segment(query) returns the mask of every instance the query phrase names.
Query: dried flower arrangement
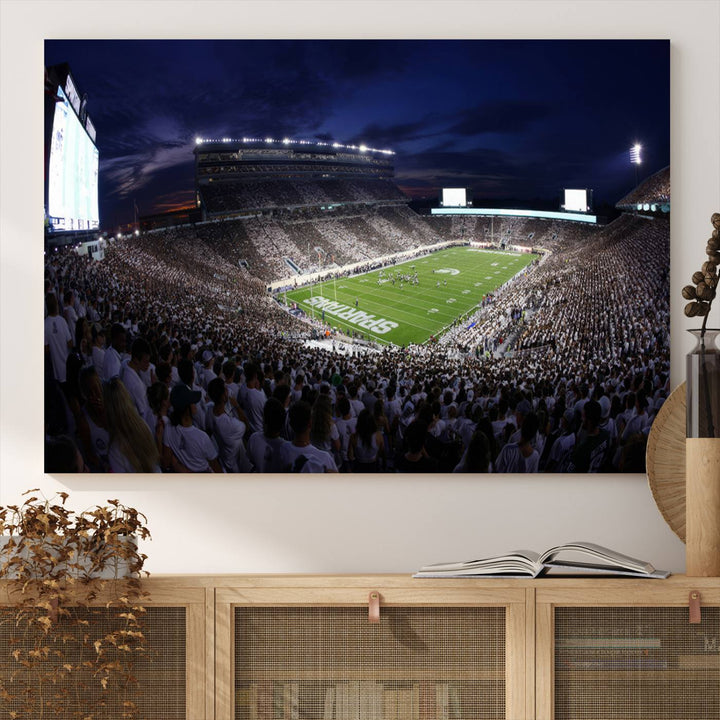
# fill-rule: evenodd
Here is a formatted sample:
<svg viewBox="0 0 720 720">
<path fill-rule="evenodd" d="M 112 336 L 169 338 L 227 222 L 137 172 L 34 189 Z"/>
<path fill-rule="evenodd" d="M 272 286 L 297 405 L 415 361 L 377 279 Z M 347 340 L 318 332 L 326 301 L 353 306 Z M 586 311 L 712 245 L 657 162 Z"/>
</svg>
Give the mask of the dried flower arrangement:
<svg viewBox="0 0 720 720">
<path fill-rule="evenodd" d="M 712 236 L 707 240 L 706 249 L 707 259 L 703 264 L 700 271 L 695 272 L 692 277 L 693 284 L 684 286 L 681 293 L 688 302 L 684 310 L 686 317 L 703 317 L 702 325 L 699 331 L 695 331 L 699 344 L 695 352 L 688 357 L 688 436 L 713 437 L 720 437 L 720 426 L 717 422 L 717 413 L 712 410 L 718 403 L 717 375 L 720 370 L 718 366 L 718 352 L 714 345 L 715 330 L 711 331 L 711 337 L 706 341 L 708 317 L 718 289 L 720 260 L 720 213 L 713 213 L 711 220 L 713 227 Z M 694 366 L 693 354 L 700 361 Z M 698 387 L 693 387 L 692 382 L 697 382 Z"/>
<path fill-rule="evenodd" d="M 0 506 L 0 539 L 5 541 L 0 550 L 0 637 L 10 646 L 9 657 L 0 658 L 0 706 L 4 711 L 2 717 L 23 720 L 63 717 L 81 720 L 138 719 L 137 688 L 133 667 L 146 650 L 142 622 L 144 593 L 140 580 L 149 574 L 142 570 L 146 556 L 138 552 L 136 540 L 150 538 L 144 515 L 115 501 L 77 514 L 64 506 L 68 493 L 58 493 L 61 502 L 30 496 L 20 505 Z"/>
<path fill-rule="evenodd" d="M 711 237 L 707 240 L 706 251 L 708 259 L 702 266 L 700 271 L 695 272 L 692 277 L 693 285 L 687 285 L 682 290 L 682 294 L 685 299 L 691 301 L 685 307 L 684 311 L 686 316 L 690 317 L 703 316 L 702 330 L 704 335 L 708 316 L 717 291 L 718 281 L 718 266 L 720 266 L 720 239 L 719 235 L 720 223 L 720 213 L 714 213 L 710 219 L 714 228 Z"/>
</svg>

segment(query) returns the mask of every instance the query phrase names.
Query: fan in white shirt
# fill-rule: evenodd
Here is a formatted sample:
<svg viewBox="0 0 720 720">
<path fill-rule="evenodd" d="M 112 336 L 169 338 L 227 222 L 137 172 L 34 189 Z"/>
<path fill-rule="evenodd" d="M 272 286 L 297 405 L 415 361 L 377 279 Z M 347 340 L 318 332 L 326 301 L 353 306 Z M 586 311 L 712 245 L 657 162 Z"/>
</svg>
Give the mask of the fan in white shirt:
<svg viewBox="0 0 720 720">
<path fill-rule="evenodd" d="M 165 430 L 163 441 L 163 466 L 179 472 L 209 472 L 222 473 L 223 470 L 218 459 L 218 452 L 207 434 L 193 425 L 192 415 L 194 407 L 200 400 L 200 392 L 191 390 L 184 383 L 173 387 L 170 398 L 172 407 L 170 419 L 171 423 Z"/>
<path fill-rule="evenodd" d="M 121 379 L 130 393 L 140 416 L 145 420 L 148 410 L 147 387 L 141 375 L 149 369 L 150 363 L 150 346 L 144 338 L 137 338 L 133 343 L 131 351 L 131 360 L 122 368 Z"/>
<path fill-rule="evenodd" d="M 281 437 L 285 427 L 286 417 L 285 409 L 279 399 L 272 397 L 266 402 L 263 413 L 263 430 L 253 433 L 248 442 L 248 455 L 257 472 L 262 473 L 275 473 L 284 471 L 281 459 L 281 449 L 288 441 Z"/>
<path fill-rule="evenodd" d="M 50 358 L 55 379 L 60 383 L 64 383 L 66 379 L 66 363 L 68 355 L 73 346 L 73 339 L 65 319 L 59 315 L 57 299 L 54 294 L 47 294 L 46 299 L 48 314 L 44 321 L 44 336 L 45 352 Z"/>
<path fill-rule="evenodd" d="M 111 347 L 106 350 L 103 362 L 102 377 L 104 382 L 108 382 L 114 377 L 119 377 L 122 370 L 122 356 L 125 351 L 126 343 L 126 330 L 120 323 L 114 323 L 111 328 Z"/>
<path fill-rule="evenodd" d="M 208 384 L 208 393 L 213 404 L 212 409 L 207 416 L 211 432 L 218 446 L 220 461 L 226 472 L 248 472 L 252 471 L 252 465 L 247 456 L 243 440 L 247 426 L 242 420 L 231 416 L 226 412 L 226 405 L 228 397 L 227 388 L 223 379 L 216 377 Z"/>
</svg>

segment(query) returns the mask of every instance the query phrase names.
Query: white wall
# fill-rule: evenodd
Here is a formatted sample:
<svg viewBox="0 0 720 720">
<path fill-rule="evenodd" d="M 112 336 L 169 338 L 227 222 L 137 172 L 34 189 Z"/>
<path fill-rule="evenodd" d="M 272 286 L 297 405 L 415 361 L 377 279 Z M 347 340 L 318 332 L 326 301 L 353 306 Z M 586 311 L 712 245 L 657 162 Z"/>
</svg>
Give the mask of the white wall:
<svg viewBox="0 0 720 720">
<path fill-rule="evenodd" d="M 684 569 L 684 548 L 659 515 L 644 476 L 432 477 L 253 478 L 244 476 L 212 478 L 86 476 L 66 478 L 42 475 L 42 209 L 42 132 L 43 38 L 204 37 L 324 37 L 563 38 L 669 38 L 672 42 L 672 299 L 673 385 L 683 380 L 683 357 L 688 348 L 680 292 L 701 260 L 711 212 L 720 211 L 720 8 L 718 0 L 671 2 L 556 1 L 504 2 L 379 2 L 277 2 L 243 3 L 207 3 L 57 3 L 4 1 L 1 6 L 2 175 L 0 214 L 1 228 L 0 503 L 16 502 L 23 490 L 39 486 L 48 495 L 61 488 L 71 492 L 70 506 L 79 509 L 115 497 L 147 513 L 154 540 L 146 548 L 152 573 L 289 572 L 408 572 L 427 562 L 465 558 L 521 547 L 541 548 L 567 540 L 590 539 L 648 559 L 678 573 Z M 613 82 L 638 82 L 630 68 L 626 77 L 611 78 Z"/>
</svg>

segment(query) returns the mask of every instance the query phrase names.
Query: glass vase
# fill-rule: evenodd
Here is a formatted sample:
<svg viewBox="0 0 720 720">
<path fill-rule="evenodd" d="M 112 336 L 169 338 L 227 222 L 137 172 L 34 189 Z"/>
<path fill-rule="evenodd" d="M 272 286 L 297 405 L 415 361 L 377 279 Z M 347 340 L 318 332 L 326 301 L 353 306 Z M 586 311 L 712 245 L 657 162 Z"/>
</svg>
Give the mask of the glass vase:
<svg viewBox="0 0 720 720">
<path fill-rule="evenodd" d="M 705 329 L 704 336 L 700 329 L 688 331 L 696 338 L 696 346 L 687 356 L 686 398 L 687 412 L 687 438 L 720 438 L 720 351 L 715 342 L 720 333 L 719 329 Z"/>
</svg>

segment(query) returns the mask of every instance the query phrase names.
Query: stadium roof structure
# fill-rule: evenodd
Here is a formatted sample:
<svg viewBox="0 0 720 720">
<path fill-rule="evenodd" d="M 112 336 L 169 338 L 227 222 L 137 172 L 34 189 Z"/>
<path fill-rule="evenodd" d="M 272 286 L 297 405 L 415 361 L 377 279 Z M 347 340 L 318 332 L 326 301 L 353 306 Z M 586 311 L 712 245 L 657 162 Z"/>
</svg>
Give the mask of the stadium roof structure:
<svg viewBox="0 0 720 720">
<path fill-rule="evenodd" d="M 660 211 L 666 213 L 670 211 L 670 166 L 667 166 L 649 177 L 615 204 L 617 208 L 623 210 L 640 210 L 656 212 Z"/>
</svg>

